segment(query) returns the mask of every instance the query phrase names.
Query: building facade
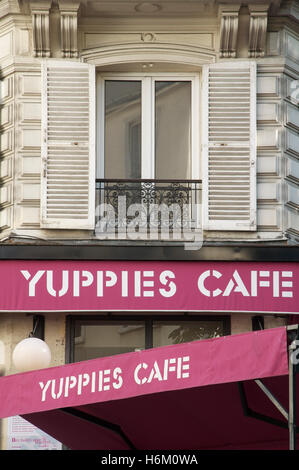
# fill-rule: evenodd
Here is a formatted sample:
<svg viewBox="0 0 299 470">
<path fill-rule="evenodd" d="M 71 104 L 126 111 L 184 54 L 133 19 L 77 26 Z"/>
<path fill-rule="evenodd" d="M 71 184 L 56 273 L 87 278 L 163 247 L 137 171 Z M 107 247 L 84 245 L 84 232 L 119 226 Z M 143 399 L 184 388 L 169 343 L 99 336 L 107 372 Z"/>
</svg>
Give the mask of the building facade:
<svg viewBox="0 0 299 470">
<path fill-rule="evenodd" d="M 2 375 L 17 373 L 11 359 L 15 345 L 42 325 L 41 333 L 52 352 L 51 366 L 175 343 L 286 325 L 294 312 L 299 233 L 299 4 L 297 0 L 208 1 L 198 0 L 143 2 L 132 1 L 0 0 L 0 65 L 1 105 L 0 214 L 2 279 L 9 279 L 0 307 L 0 366 Z M 197 292 L 218 302 L 211 309 L 203 302 L 192 304 L 187 286 L 196 279 Z M 185 294 L 178 298 L 171 288 L 176 275 Z M 6 424 L 4 420 L 1 429 L 2 448 L 6 447 Z M 247 307 L 238 303 L 239 296 L 251 297 Z M 97 290 L 96 303 L 90 300 L 88 288 Z M 246 269 L 252 274 L 250 287 L 245 283 Z M 274 309 L 272 300 L 277 298 L 284 301 Z M 224 284 L 208 284 L 227 276 Z M 263 288 L 268 288 L 272 295 L 263 296 Z"/>
</svg>

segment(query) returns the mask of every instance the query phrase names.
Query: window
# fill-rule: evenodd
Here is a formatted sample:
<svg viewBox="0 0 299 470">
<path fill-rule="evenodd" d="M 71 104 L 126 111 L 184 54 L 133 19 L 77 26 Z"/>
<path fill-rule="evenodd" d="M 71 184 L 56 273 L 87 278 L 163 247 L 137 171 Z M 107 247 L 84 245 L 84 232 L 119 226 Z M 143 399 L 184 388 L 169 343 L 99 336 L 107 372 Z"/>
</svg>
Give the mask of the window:
<svg viewBox="0 0 299 470">
<path fill-rule="evenodd" d="M 99 129 L 98 136 L 98 159 L 97 172 L 98 178 L 117 179 L 168 179 L 185 180 L 199 178 L 199 84 L 199 75 L 187 76 L 183 75 L 173 76 L 163 75 L 138 77 L 130 75 L 124 76 L 100 76 L 98 78 L 98 93 L 99 97 L 98 114 Z"/>
<path fill-rule="evenodd" d="M 102 230 L 113 238 L 124 232 L 124 227 L 131 229 L 132 237 L 158 239 L 162 237 L 183 237 L 182 231 L 192 219 L 195 227 L 200 228 L 200 217 L 195 221 L 195 214 L 199 213 L 199 206 L 201 193 L 198 179 L 199 171 L 199 134 L 198 130 L 199 100 L 199 75 L 174 75 L 164 74 L 136 76 L 131 74 L 123 75 L 98 75 L 98 147 L 97 170 L 98 177 L 96 186 L 97 206 L 112 208 L 112 220 Z M 120 223 L 118 216 L 123 213 L 119 209 L 122 199 L 125 209 L 125 217 Z M 162 220 L 161 213 L 166 206 L 170 210 Z M 142 213 L 137 223 L 136 217 Z M 139 229 L 135 232 L 135 222 Z"/>
<path fill-rule="evenodd" d="M 124 317 L 116 317 L 110 320 L 99 317 L 85 317 L 69 316 L 68 321 L 68 330 L 69 334 L 68 345 L 68 356 L 69 362 L 74 362 L 136 351 L 156 347 L 169 345 L 222 336 L 230 334 L 230 321 L 228 316 L 215 317 L 211 316 L 207 317 L 189 316 L 164 317 L 152 316 L 148 318 L 138 316 L 134 318 Z"/>
<path fill-rule="evenodd" d="M 256 231 L 256 62 L 248 60 L 235 60 L 203 65 L 200 74 L 121 75 L 99 76 L 96 84 L 95 66 L 85 63 L 51 60 L 42 61 L 42 154 L 43 168 L 41 176 L 41 227 L 52 229 L 71 229 L 94 230 L 96 225 L 95 208 L 98 200 L 95 196 L 96 178 L 151 179 L 155 181 L 161 178 L 186 180 L 202 178 L 203 230 Z M 200 191 L 195 188 L 194 195 Z"/>
</svg>

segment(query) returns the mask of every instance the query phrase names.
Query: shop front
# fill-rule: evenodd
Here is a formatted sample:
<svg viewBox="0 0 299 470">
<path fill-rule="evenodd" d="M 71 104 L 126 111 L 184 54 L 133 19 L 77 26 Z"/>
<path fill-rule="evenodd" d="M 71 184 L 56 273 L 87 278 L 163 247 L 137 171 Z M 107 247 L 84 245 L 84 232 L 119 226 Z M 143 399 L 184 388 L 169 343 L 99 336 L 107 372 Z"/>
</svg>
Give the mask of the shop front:
<svg viewBox="0 0 299 470">
<path fill-rule="evenodd" d="M 79 362 L 62 366 L 3 377 L 0 390 L 0 417 L 20 415 L 71 449 L 84 450 L 112 450 L 257 449 L 294 449 L 296 445 L 296 375 L 295 364 L 297 356 L 291 345 L 298 337 L 297 326 L 277 328 L 213 339 L 209 339 Z"/>
<path fill-rule="evenodd" d="M 21 416 L 71 449 L 284 449 L 296 447 L 296 352 L 298 332 L 296 325 L 287 326 L 298 313 L 298 266 L 289 249 L 280 258 L 265 250 L 261 260 L 235 259 L 239 254 L 232 256 L 233 250 L 221 259 L 204 259 L 207 249 L 202 248 L 201 259 L 143 259 L 115 259 L 68 258 L 66 248 L 64 257 L 30 259 L 30 248 L 25 259 L 3 259 L 0 264 L 2 289 L 1 311 L 12 316 L 22 313 L 38 318 L 60 315 L 65 321 L 65 365 L 5 376 L 0 379 L 0 417 Z M 240 334 L 231 328 L 233 319 L 243 315 L 260 321 L 258 331 L 245 331 Z M 263 330 L 263 320 L 268 317 L 282 319 L 285 325 Z"/>
</svg>

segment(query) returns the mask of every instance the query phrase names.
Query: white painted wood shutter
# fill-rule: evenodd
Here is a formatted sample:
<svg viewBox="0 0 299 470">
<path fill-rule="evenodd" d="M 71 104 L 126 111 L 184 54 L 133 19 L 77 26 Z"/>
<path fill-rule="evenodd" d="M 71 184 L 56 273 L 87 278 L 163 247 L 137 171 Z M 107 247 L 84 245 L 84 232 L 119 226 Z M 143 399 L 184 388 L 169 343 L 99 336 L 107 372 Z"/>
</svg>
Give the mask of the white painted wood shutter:
<svg viewBox="0 0 299 470">
<path fill-rule="evenodd" d="M 236 61 L 232 62 L 222 62 L 205 66 L 203 72 L 203 200 L 203 226 L 205 230 L 243 230 L 248 231 L 256 230 L 256 64 L 252 61 Z"/>
<path fill-rule="evenodd" d="M 93 229 L 95 224 L 95 69 L 93 65 L 82 63 L 59 60 L 45 60 L 42 64 L 42 153 L 43 163 L 41 185 L 41 224 L 42 228 L 73 229 Z"/>
</svg>

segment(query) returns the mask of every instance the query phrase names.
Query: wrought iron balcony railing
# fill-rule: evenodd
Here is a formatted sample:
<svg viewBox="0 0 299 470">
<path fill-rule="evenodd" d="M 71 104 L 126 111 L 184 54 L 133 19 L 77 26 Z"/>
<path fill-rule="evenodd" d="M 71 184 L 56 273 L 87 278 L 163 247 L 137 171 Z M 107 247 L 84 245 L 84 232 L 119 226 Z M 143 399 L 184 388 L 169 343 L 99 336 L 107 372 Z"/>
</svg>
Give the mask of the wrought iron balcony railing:
<svg viewBox="0 0 299 470">
<path fill-rule="evenodd" d="M 96 179 L 96 225 L 98 233 L 126 233 L 130 230 L 135 233 L 151 234 L 151 239 L 160 238 L 161 233 L 176 233 L 178 239 L 181 230 L 195 229 L 200 227 L 201 187 L 201 180 L 131 179 Z"/>
</svg>

